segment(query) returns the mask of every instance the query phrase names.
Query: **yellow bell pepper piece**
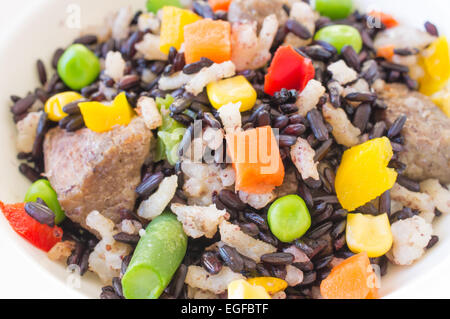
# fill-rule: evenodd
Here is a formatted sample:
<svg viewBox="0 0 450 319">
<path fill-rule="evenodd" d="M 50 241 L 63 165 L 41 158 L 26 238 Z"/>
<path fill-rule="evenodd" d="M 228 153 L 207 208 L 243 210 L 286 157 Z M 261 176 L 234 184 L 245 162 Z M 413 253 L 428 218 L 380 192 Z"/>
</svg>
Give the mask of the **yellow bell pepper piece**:
<svg viewBox="0 0 450 319">
<path fill-rule="evenodd" d="M 278 292 L 282 291 L 286 289 L 288 285 L 286 281 L 279 278 L 273 277 L 254 277 L 256 278 L 251 278 L 246 281 L 249 283 L 255 286 L 261 286 L 265 288 L 266 292 L 272 295 Z"/>
<path fill-rule="evenodd" d="M 419 61 L 419 65 L 424 69 L 425 75 L 419 80 L 420 86 L 420 92 L 429 96 L 444 88 L 450 78 L 450 59 L 449 46 L 446 37 L 440 37 L 427 48 L 423 53 Z"/>
<path fill-rule="evenodd" d="M 181 46 L 184 41 L 184 27 L 189 24 L 194 23 L 202 18 L 189 10 L 181 9 L 176 7 L 170 6 L 166 6 L 162 9 L 163 11 L 160 36 L 160 51 L 168 55 L 170 49 L 173 45 L 178 51 L 181 47 Z"/>
<path fill-rule="evenodd" d="M 335 182 L 336 193 L 340 203 L 344 209 L 351 211 L 363 205 L 379 196 L 394 186 L 397 176 L 396 170 L 386 167 L 393 155 L 392 147 L 389 140 L 384 137 L 371 140 L 346 150 L 343 155 L 341 163 L 337 171 Z"/>
<path fill-rule="evenodd" d="M 65 92 L 59 93 L 49 98 L 45 104 L 44 109 L 47 114 L 49 119 L 56 122 L 62 119 L 68 115 L 62 111 L 63 107 L 75 101 L 79 100 L 83 98 L 83 96 L 76 92 L 69 91 Z"/>
<path fill-rule="evenodd" d="M 445 89 L 436 93 L 431 97 L 433 102 L 439 107 L 446 116 L 450 118 L 450 88 L 445 88 Z"/>
<path fill-rule="evenodd" d="M 253 87 L 244 76 L 237 76 L 232 78 L 226 79 L 211 83 L 207 87 L 207 92 L 210 102 L 214 108 L 218 109 L 224 105 L 231 103 L 236 103 L 241 102 L 240 112 L 244 112 L 252 109 L 256 102 L 257 94 Z"/>
<path fill-rule="evenodd" d="M 386 213 L 377 216 L 358 214 L 348 214 L 347 218 L 346 235 L 346 241 L 350 250 L 355 253 L 367 252 L 369 258 L 378 257 L 383 255 L 389 251 L 392 245 L 393 241 L 389 219 Z"/>
<path fill-rule="evenodd" d="M 80 109 L 85 123 L 88 128 L 95 132 L 102 133 L 110 130 L 117 125 L 128 125 L 134 115 L 134 112 L 126 97 L 126 93 L 122 92 L 115 98 L 111 105 L 106 105 L 99 102 L 84 102 L 79 104 Z"/>
<path fill-rule="evenodd" d="M 236 280 L 232 282 L 228 286 L 228 299 L 271 299 L 270 295 L 269 295 L 264 287 L 250 284 L 245 279 L 239 279 L 241 280 Z"/>
</svg>

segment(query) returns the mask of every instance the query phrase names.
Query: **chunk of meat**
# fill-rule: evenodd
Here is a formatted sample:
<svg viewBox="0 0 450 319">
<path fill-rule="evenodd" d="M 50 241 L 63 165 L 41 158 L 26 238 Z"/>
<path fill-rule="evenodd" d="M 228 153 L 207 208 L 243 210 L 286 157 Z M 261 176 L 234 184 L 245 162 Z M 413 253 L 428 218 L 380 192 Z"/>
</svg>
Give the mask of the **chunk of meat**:
<svg viewBox="0 0 450 319">
<path fill-rule="evenodd" d="M 391 124 L 400 116 L 404 114 L 408 117 L 402 132 L 405 139 L 405 151 L 400 153 L 399 160 L 407 165 L 405 173 L 409 178 L 420 181 L 430 178 L 434 178 L 438 179 L 443 183 L 450 183 L 450 120 L 429 98 L 422 94 L 417 92 L 409 91 L 406 86 L 399 84 L 384 85 L 378 93 L 385 101 L 388 107 L 384 113 L 386 121 Z"/>
<path fill-rule="evenodd" d="M 56 128 L 49 131 L 44 142 L 45 173 L 58 195 L 58 199 L 66 214 L 70 219 L 86 228 L 86 217 L 90 212 L 97 210 L 117 224 L 120 220 L 119 211 L 124 210 L 133 210 L 136 198 L 135 188 L 141 180 L 140 172 L 143 164 L 149 154 L 152 135 L 151 131 L 147 129 L 142 118 L 134 118 L 128 126 L 119 126 L 106 133 L 96 133 L 86 128 L 72 133 Z"/>
<path fill-rule="evenodd" d="M 285 1 L 279 0 L 234 0 L 230 5 L 228 12 L 228 20 L 233 23 L 234 22 L 251 22 L 256 21 L 260 27 L 266 17 L 272 14 L 276 14 L 279 24 L 282 25 L 285 23 L 288 17 L 286 12 L 283 9 L 283 5 Z"/>
</svg>

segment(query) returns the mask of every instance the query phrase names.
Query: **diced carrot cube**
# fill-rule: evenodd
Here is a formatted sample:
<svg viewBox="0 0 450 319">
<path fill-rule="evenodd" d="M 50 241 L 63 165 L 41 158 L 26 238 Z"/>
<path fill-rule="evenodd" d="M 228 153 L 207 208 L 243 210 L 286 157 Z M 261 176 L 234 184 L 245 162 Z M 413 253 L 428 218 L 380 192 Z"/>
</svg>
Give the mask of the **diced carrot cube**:
<svg viewBox="0 0 450 319">
<path fill-rule="evenodd" d="M 184 27 L 185 48 L 185 56 L 187 64 L 198 62 L 202 57 L 207 58 L 217 63 L 222 63 L 231 59 L 231 27 L 229 22 L 223 21 L 214 21 L 210 19 L 204 19 L 186 26 Z"/>
<path fill-rule="evenodd" d="M 233 163 L 236 174 L 236 190 L 240 190 L 252 194 L 263 194 L 272 191 L 276 186 L 280 186 L 283 182 L 285 172 L 276 139 L 270 126 L 267 126 L 227 135 L 227 139 L 228 151 Z"/>
<path fill-rule="evenodd" d="M 378 298 L 378 289 L 375 285 L 376 281 L 374 279 L 376 276 L 371 266 L 367 253 L 363 252 L 346 259 L 337 266 L 333 268 L 331 272 L 326 279 L 323 280 L 320 286 L 320 291 L 322 296 L 327 299 L 373 299 Z"/>
<path fill-rule="evenodd" d="M 233 0 L 208 0 L 208 2 L 210 6 L 214 12 L 222 10 L 223 11 L 228 11 L 228 9 L 232 1 Z"/>
<path fill-rule="evenodd" d="M 392 15 L 382 12 L 372 10 L 368 15 L 380 20 L 386 27 L 387 28 L 391 28 L 395 27 L 399 25 L 399 23 Z"/>
<path fill-rule="evenodd" d="M 394 51 L 395 47 L 394 45 L 388 45 L 380 47 L 377 51 L 377 56 L 385 58 L 387 61 L 391 61 L 395 53 Z"/>
</svg>

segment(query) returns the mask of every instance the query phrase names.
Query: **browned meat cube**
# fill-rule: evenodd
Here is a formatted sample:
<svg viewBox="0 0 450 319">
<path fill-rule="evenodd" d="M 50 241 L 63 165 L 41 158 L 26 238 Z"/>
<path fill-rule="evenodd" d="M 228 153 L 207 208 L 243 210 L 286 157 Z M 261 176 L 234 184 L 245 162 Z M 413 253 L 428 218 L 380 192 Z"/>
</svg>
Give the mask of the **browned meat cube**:
<svg viewBox="0 0 450 319">
<path fill-rule="evenodd" d="M 136 198 L 135 189 L 141 178 L 141 168 L 149 154 L 152 135 L 151 131 L 147 129 L 141 118 L 136 118 L 127 126 L 117 127 L 108 132 L 99 134 L 85 128 L 71 134 L 57 127 L 48 132 L 44 143 L 45 173 L 56 192 L 60 203 L 66 214 L 70 219 L 86 228 L 85 218 L 91 211 L 96 210 L 117 223 L 120 219 L 120 211 L 124 209 L 133 210 Z"/>
<path fill-rule="evenodd" d="M 389 85 L 385 85 L 383 90 L 378 92 L 385 101 L 388 107 L 385 113 L 386 121 L 391 124 L 400 116 L 404 114 L 408 117 L 402 132 L 405 138 L 405 151 L 400 154 L 399 160 L 407 165 L 406 175 L 412 179 L 420 181 L 429 178 L 437 178 L 443 183 L 450 183 L 450 119 L 426 96 L 420 93 L 408 90 L 406 86 L 398 84 L 393 84 Z"/>
</svg>

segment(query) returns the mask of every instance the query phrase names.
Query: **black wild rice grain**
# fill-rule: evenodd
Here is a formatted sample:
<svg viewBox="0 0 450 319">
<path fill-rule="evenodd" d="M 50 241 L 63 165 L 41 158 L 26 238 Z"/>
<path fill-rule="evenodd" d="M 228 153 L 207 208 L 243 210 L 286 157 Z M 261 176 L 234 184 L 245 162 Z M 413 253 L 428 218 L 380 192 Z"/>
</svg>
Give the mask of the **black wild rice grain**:
<svg viewBox="0 0 450 319">
<path fill-rule="evenodd" d="M 404 149 L 403 145 L 398 143 L 394 142 L 391 141 L 391 145 L 394 152 L 402 152 Z"/>
<path fill-rule="evenodd" d="M 45 205 L 40 204 L 35 202 L 27 202 L 25 205 L 25 210 L 27 213 L 29 215 L 40 223 L 45 224 L 51 227 L 54 227 L 55 223 L 55 213 L 49 208 Z"/>
<path fill-rule="evenodd" d="M 85 244 L 81 242 L 77 241 L 76 242 L 75 249 L 73 250 L 71 254 L 68 258 L 67 261 L 67 265 L 78 265 L 80 262 L 83 254 L 86 248 Z"/>
<path fill-rule="evenodd" d="M 331 139 L 326 140 L 328 141 L 323 142 L 321 146 L 316 150 L 316 155 L 315 153 L 314 160 L 315 162 L 319 162 L 327 155 L 330 150 L 333 143 L 333 140 Z"/>
<path fill-rule="evenodd" d="M 197 73 L 202 69 L 206 67 L 209 67 L 215 63 L 211 60 L 207 58 L 201 58 L 201 60 L 197 62 L 185 65 L 183 69 L 183 73 L 188 74 L 193 74 Z"/>
<path fill-rule="evenodd" d="M 172 46 L 173 47 L 170 47 L 168 55 L 168 60 L 169 64 L 173 64 L 175 58 L 178 52 L 176 48 Z"/>
<path fill-rule="evenodd" d="M 328 82 L 327 86 L 329 93 L 330 101 L 332 105 L 336 108 L 337 108 L 341 106 L 340 87 L 339 83 L 337 81 L 331 80 L 333 81 Z"/>
<path fill-rule="evenodd" d="M 370 104 L 366 103 L 363 103 L 356 109 L 355 114 L 353 120 L 353 125 L 358 128 L 359 128 L 362 133 L 366 130 L 366 127 L 369 121 L 371 113 L 371 108 Z"/>
<path fill-rule="evenodd" d="M 330 52 L 333 56 L 337 54 L 337 49 L 332 45 L 327 42 L 320 40 L 315 40 L 313 43 L 317 44 L 321 46 L 326 50 Z"/>
<path fill-rule="evenodd" d="M 124 297 L 123 294 L 121 280 L 119 277 L 114 277 L 112 280 L 112 285 L 116 294 L 120 297 L 122 298 Z"/>
<path fill-rule="evenodd" d="M 30 94 L 26 96 L 26 97 L 19 100 L 12 106 L 11 111 L 14 115 L 17 115 L 22 114 L 28 111 L 29 108 L 34 104 L 36 100 L 36 96 L 34 94 Z"/>
<path fill-rule="evenodd" d="M 175 57 L 173 63 L 173 70 L 176 72 L 183 70 L 183 69 L 186 64 L 185 56 L 184 52 L 179 52 Z"/>
<path fill-rule="evenodd" d="M 187 266 L 183 264 L 181 264 L 174 276 L 171 283 L 170 291 L 174 298 L 178 298 L 181 294 L 184 287 L 184 283 L 187 273 Z"/>
<path fill-rule="evenodd" d="M 307 40 L 311 38 L 312 36 L 311 32 L 302 24 L 292 19 L 288 19 L 285 25 L 286 30 L 294 34 L 298 37 L 302 39 Z"/>
<path fill-rule="evenodd" d="M 242 258 L 235 248 L 226 245 L 222 245 L 224 246 L 219 247 L 219 253 L 222 259 L 227 266 L 233 271 L 238 273 L 242 271 L 244 268 L 244 262 Z"/>
<path fill-rule="evenodd" d="M 304 133 L 306 131 L 306 127 L 302 124 L 290 124 L 282 130 L 281 134 L 288 135 L 296 136 L 297 137 Z"/>
<path fill-rule="evenodd" d="M 398 172 L 396 173 L 403 174 L 406 169 L 406 164 L 403 163 L 397 160 L 391 160 L 389 164 L 388 165 L 389 168 L 393 168 Z"/>
<path fill-rule="evenodd" d="M 372 130 L 369 136 L 370 139 L 378 138 L 383 136 L 387 128 L 386 123 L 383 121 L 379 121 L 381 122 L 377 122 L 372 129 Z"/>
<path fill-rule="evenodd" d="M 327 50 L 323 47 L 319 45 L 310 45 L 312 46 L 301 47 L 300 50 L 306 54 L 309 57 L 314 60 L 323 61 L 327 61 L 333 57 L 333 54 L 329 51 Z"/>
<path fill-rule="evenodd" d="M 43 85 L 45 85 L 47 81 L 47 73 L 43 61 L 39 59 L 36 64 L 37 65 L 37 69 L 40 82 Z"/>
<path fill-rule="evenodd" d="M 139 85 L 140 83 L 140 77 L 137 75 L 125 75 L 120 81 L 118 85 L 119 89 L 122 90 L 129 90 Z"/>
<path fill-rule="evenodd" d="M 261 256 L 261 261 L 268 264 L 277 265 L 286 265 L 290 264 L 294 261 L 294 257 L 292 254 L 288 253 L 281 252 L 277 252 L 275 253 L 265 254 Z"/>
<path fill-rule="evenodd" d="M 125 256 L 122 260 L 121 271 L 121 275 L 125 274 L 126 271 L 131 260 L 132 256 L 132 254 Z"/>
<path fill-rule="evenodd" d="M 408 74 L 404 74 L 403 77 L 405 83 L 411 91 L 412 90 L 418 90 L 419 86 L 419 82 L 411 78 Z"/>
<path fill-rule="evenodd" d="M 337 239 L 340 235 L 344 233 L 346 228 L 346 220 L 343 220 L 338 223 L 334 225 L 330 233 L 330 234 L 333 239 Z"/>
<path fill-rule="evenodd" d="M 350 93 L 347 95 L 345 97 L 346 100 L 356 102 L 366 102 L 371 103 L 375 101 L 377 97 L 377 95 L 373 93 L 369 93 L 353 92 L 355 93 Z"/>
<path fill-rule="evenodd" d="M 146 198 L 152 194 L 158 187 L 164 178 L 164 174 L 162 172 L 158 172 L 154 174 L 143 180 L 140 185 L 137 186 L 136 191 L 139 197 L 144 198 Z"/>
<path fill-rule="evenodd" d="M 48 116 L 46 112 L 43 112 L 39 120 L 38 126 L 37 128 L 35 141 L 34 141 L 32 153 L 33 159 L 37 160 L 41 159 L 42 155 L 42 151 L 44 138 L 49 128 L 50 123 L 48 119 Z"/>
<path fill-rule="evenodd" d="M 113 287 L 112 286 L 102 287 L 102 291 L 100 295 L 100 299 L 108 300 L 109 299 L 121 299 L 115 292 Z"/>
<path fill-rule="evenodd" d="M 391 212 L 391 203 L 390 190 L 386 191 L 380 196 L 379 203 L 379 207 L 378 209 L 380 213 L 387 213 L 388 216 L 390 216 Z"/>
<path fill-rule="evenodd" d="M 218 193 L 218 197 L 223 204 L 228 207 L 240 211 L 238 210 L 243 210 L 246 208 L 246 204 L 242 202 L 237 194 L 231 190 L 223 189 Z"/>
<path fill-rule="evenodd" d="M 417 182 L 410 179 L 403 175 L 398 175 L 397 180 L 396 182 L 400 185 L 413 192 L 419 192 L 420 190 L 420 184 Z"/>
<path fill-rule="evenodd" d="M 392 138 L 400 134 L 406 122 L 407 118 L 407 116 L 406 115 L 402 115 L 397 118 L 389 129 L 387 135 L 388 138 Z"/>
<path fill-rule="evenodd" d="M 397 48 L 393 50 L 396 55 L 405 56 L 415 55 L 419 53 L 419 51 L 418 49 L 404 48 Z"/>
<path fill-rule="evenodd" d="M 221 271 L 222 267 L 222 263 L 215 252 L 208 251 L 208 252 L 203 253 L 202 257 L 201 258 L 201 264 L 205 270 L 209 273 L 213 275 L 217 274 Z"/>
<path fill-rule="evenodd" d="M 81 112 L 78 104 L 84 101 L 80 100 L 82 101 L 77 101 L 70 103 L 63 107 L 63 111 L 69 115 L 77 115 L 81 114 Z"/>
<path fill-rule="evenodd" d="M 296 113 L 298 110 L 298 109 L 297 105 L 293 104 L 282 104 L 281 106 L 280 104 L 280 109 L 283 113 L 288 114 Z"/>
<path fill-rule="evenodd" d="M 85 35 L 78 38 L 73 41 L 74 44 L 78 44 L 87 45 L 85 46 L 96 44 L 98 41 L 98 39 L 96 35 L 91 35 L 87 34 L 89 35 Z"/>
<path fill-rule="evenodd" d="M 254 223 L 240 223 L 239 225 L 241 230 L 248 235 L 253 237 L 258 235 L 260 230 L 259 230 L 258 226 Z"/>
<path fill-rule="evenodd" d="M 312 109 L 314 110 L 309 111 L 307 115 L 307 118 L 309 122 L 311 128 L 316 139 L 320 141 L 325 141 L 329 138 L 329 134 L 327 128 L 324 123 L 323 118 L 319 111 L 316 109 Z"/>
<path fill-rule="evenodd" d="M 259 112 L 258 113 L 256 121 L 256 126 L 260 127 L 265 126 L 270 126 L 271 122 L 271 120 L 269 112 L 265 110 L 263 110 Z"/>
<path fill-rule="evenodd" d="M 36 170 L 27 164 L 23 163 L 19 165 L 19 171 L 32 182 L 34 182 L 39 179 L 41 178 L 40 173 Z"/>
<path fill-rule="evenodd" d="M 295 144 L 297 140 L 297 138 L 296 136 L 286 135 L 279 135 L 278 139 L 279 143 L 279 147 L 283 148 L 284 147 L 289 147 Z"/>
<path fill-rule="evenodd" d="M 310 271 L 312 272 L 308 272 L 304 273 L 304 277 L 302 282 L 301 285 L 304 286 L 309 285 L 315 282 L 317 277 L 317 275 L 315 271 Z"/>
<path fill-rule="evenodd" d="M 374 52 L 375 51 L 374 46 L 373 40 L 372 39 L 366 30 L 360 30 L 361 37 L 364 45 L 365 46 L 370 50 Z"/>
<path fill-rule="evenodd" d="M 432 23 L 428 21 L 426 21 L 424 27 L 425 25 L 425 29 L 430 35 L 438 37 L 439 35 L 439 33 L 437 27 Z"/>
<path fill-rule="evenodd" d="M 258 227 L 262 230 L 268 230 L 268 226 L 264 218 L 260 215 L 254 212 L 250 211 L 246 211 L 244 214 L 245 218 L 250 221 L 258 225 Z"/>
<path fill-rule="evenodd" d="M 65 127 L 66 131 L 71 132 L 77 131 L 85 126 L 84 120 L 82 115 L 81 114 L 79 115 L 74 115 L 69 117 L 70 119 L 70 120 L 66 125 Z"/>
<path fill-rule="evenodd" d="M 194 120 L 194 119 L 187 115 L 182 113 L 180 114 L 175 114 L 171 112 L 170 115 L 173 119 L 179 122 L 185 126 L 189 126 Z"/>
<path fill-rule="evenodd" d="M 311 239 L 317 239 L 324 235 L 325 234 L 332 228 L 333 224 L 332 222 L 326 222 L 314 228 L 307 233 L 306 236 Z"/>
<path fill-rule="evenodd" d="M 439 241 L 439 237 L 436 235 L 432 235 L 430 240 L 426 247 L 426 249 L 430 249 L 431 248 Z"/>
<path fill-rule="evenodd" d="M 185 98 L 177 98 L 170 106 L 170 111 L 176 114 L 179 114 L 183 112 L 188 108 L 189 108 L 193 101 Z"/>
<path fill-rule="evenodd" d="M 56 69 L 57 67 L 58 62 L 60 58 L 64 52 L 65 50 L 61 48 L 58 48 L 54 53 L 52 58 L 52 62 L 51 63 L 53 68 Z"/>
<path fill-rule="evenodd" d="M 277 117 L 276 117 L 273 122 L 272 127 L 275 128 L 282 129 L 286 127 L 289 123 L 289 117 L 285 115 L 281 115 Z"/>
<path fill-rule="evenodd" d="M 390 70 L 395 71 L 402 73 L 408 73 L 409 71 L 409 67 L 402 65 L 386 61 L 381 61 L 380 64 L 383 68 Z"/>
<path fill-rule="evenodd" d="M 204 18 L 209 19 L 215 20 L 217 18 L 216 17 L 213 11 L 210 6 L 207 2 L 199 1 L 195 1 L 193 5 L 193 11 L 199 15 Z"/>
<path fill-rule="evenodd" d="M 347 65 L 359 72 L 360 70 L 360 60 L 358 55 L 352 46 L 347 45 L 342 48 L 341 52 L 345 62 L 347 63 Z"/>
<path fill-rule="evenodd" d="M 140 236 L 138 235 L 132 235 L 127 233 L 121 232 L 113 236 L 113 237 L 116 241 L 121 242 L 126 244 L 135 245 L 139 242 L 140 238 Z"/>
<path fill-rule="evenodd" d="M 327 256 L 326 256 L 314 261 L 315 271 L 320 270 L 328 266 L 333 258 L 334 258 L 334 255 L 329 255 Z"/>
</svg>

